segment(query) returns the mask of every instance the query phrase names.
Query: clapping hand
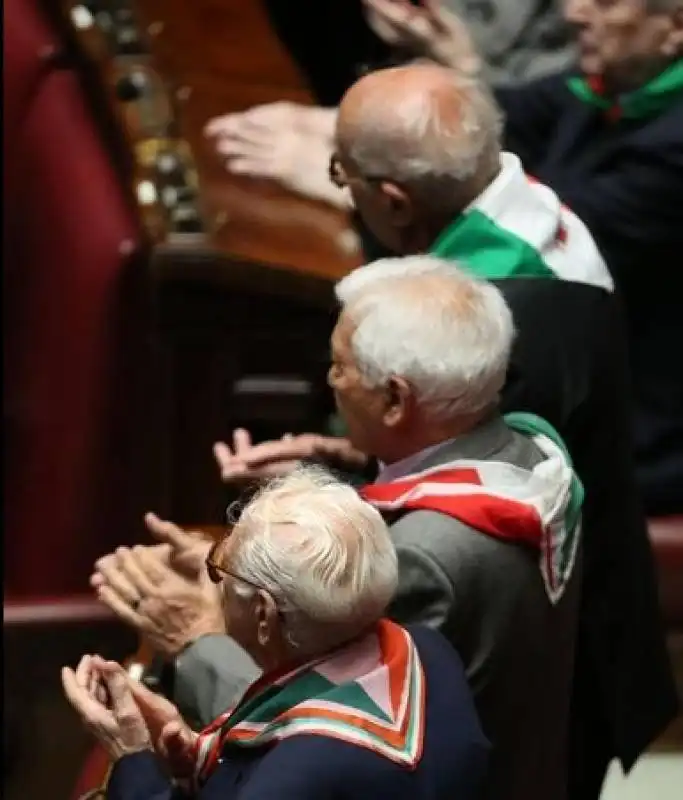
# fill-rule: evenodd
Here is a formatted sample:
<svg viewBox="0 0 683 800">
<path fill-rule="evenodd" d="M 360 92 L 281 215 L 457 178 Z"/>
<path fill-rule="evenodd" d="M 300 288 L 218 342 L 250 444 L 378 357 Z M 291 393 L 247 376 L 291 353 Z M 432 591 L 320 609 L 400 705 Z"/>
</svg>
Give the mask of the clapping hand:
<svg viewBox="0 0 683 800">
<path fill-rule="evenodd" d="M 194 765 L 194 748 L 198 735 L 189 728 L 175 705 L 131 678 L 120 664 L 97 656 L 84 655 L 75 671 L 68 667 L 62 669 L 62 682 L 66 697 L 83 721 L 86 727 L 101 743 L 112 760 L 134 753 L 153 749 L 166 763 L 174 778 L 192 777 Z"/>
<path fill-rule="evenodd" d="M 139 632 L 144 640 L 153 650 L 169 658 L 174 656 L 190 643 L 203 635 L 225 633 L 225 626 L 220 589 L 209 580 L 205 567 L 205 562 L 211 543 L 196 534 L 189 534 L 171 522 L 162 520 L 151 513 L 144 518 L 150 531 L 162 544 L 152 546 L 120 547 L 113 553 L 98 559 L 90 581 L 99 599 L 121 619 Z"/>
<path fill-rule="evenodd" d="M 232 447 L 223 442 L 215 443 L 214 453 L 223 482 L 243 484 L 271 478 L 286 474 L 296 467 L 302 460 L 314 458 L 351 469 L 363 468 L 367 463 L 367 457 L 351 445 L 348 439 L 341 437 L 332 437 L 309 433 L 297 435 L 285 434 L 280 440 L 273 440 L 254 445 L 249 432 L 243 429 L 234 430 Z"/>
<path fill-rule="evenodd" d="M 100 742 L 113 761 L 127 755 L 152 748 L 152 738 L 144 718 L 129 687 L 128 678 L 122 667 L 115 662 L 105 660 L 97 656 L 85 655 L 75 671 L 68 667 L 62 669 L 62 683 L 66 697 L 81 718 L 85 726 Z"/>
</svg>

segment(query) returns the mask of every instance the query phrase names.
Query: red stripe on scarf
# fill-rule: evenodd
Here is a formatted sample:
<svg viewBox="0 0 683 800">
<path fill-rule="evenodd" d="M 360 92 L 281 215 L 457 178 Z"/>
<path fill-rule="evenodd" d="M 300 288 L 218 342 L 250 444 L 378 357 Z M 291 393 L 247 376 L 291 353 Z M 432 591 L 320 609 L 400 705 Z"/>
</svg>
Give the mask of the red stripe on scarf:
<svg viewBox="0 0 683 800">
<path fill-rule="evenodd" d="M 380 510 L 390 512 L 395 510 L 402 511 L 429 510 L 445 514 L 481 532 L 499 539 L 531 545 L 540 548 L 543 531 L 542 521 L 534 508 L 520 502 L 487 494 L 439 495 L 427 494 L 417 498 L 410 498 L 391 508 L 386 508 L 386 504 L 398 501 L 405 491 L 427 482 L 436 482 L 437 473 L 423 480 L 398 482 L 394 484 L 371 484 L 361 488 L 361 496 Z"/>
</svg>

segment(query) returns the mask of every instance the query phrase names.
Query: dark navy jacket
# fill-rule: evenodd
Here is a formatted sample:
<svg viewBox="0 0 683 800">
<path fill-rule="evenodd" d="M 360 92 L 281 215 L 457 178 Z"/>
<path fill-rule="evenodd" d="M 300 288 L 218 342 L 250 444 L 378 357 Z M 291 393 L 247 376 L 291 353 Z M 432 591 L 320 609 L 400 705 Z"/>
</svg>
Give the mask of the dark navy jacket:
<svg viewBox="0 0 683 800">
<path fill-rule="evenodd" d="M 657 117 L 610 121 L 604 111 L 581 101 L 567 86 L 565 73 L 510 90 L 498 90 L 498 98 L 506 115 L 506 147 L 520 156 L 526 171 L 551 187 L 590 229 L 625 300 L 635 404 L 635 442 L 639 482 L 649 514 L 683 512 L 683 321 L 680 270 L 683 260 L 683 95 Z"/>
<path fill-rule="evenodd" d="M 293 737 L 270 748 L 225 750 L 221 763 L 198 795 L 201 800 L 357 800 L 361 798 L 385 800 L 476 800 L 485 773 L 488 745 L 481 730 L 460 659 L 440 633 L 418 626 L 407 626 L 416 644 L 426 676 L 426 732 L 423 757 L 413 772 L 367 749 L 329 738 L 314 735 Z M 186 796 L 179 790 L 173 790 L 151 751 L 123 757 L 114 766 L 107 792 L 107 800 L 180 800 Z"/>
<path fill-rule="evenodd" d="M 677 700 L 658 612 L 653 561 L 634 484 L 628 435 L 629 396 L 633 390 L 638 481 L 650 514 L 683 510 L 683 318 L 678 272 L 683 250 L 683 97 L 656 118 L 610 122 L 601 110 L 584 104 L 568 89 L 565 73 L 496 93 L 506 115 L 506 148 L 520 155 L 526 171 L 551 187 L 589 228 L 601 250 L 624 302 L 633 387 L 629 384 L 616 303 L 576 287 L 552 299 L 552 287 L 536 281 L 533 286 L 507 281 L 500 284 L 514 315 L 519 334 L 513 353 L 513 370 L 502 397 L 505 410 L 528 409 L 548 418 L 564 436 L 586 489 L 584 513 L 584 578 L 573 697 L 573 753 L 570 774 L 577 783 L 576 796 L 592 796 L 585 786 L 601 779 L 601 765 L 617 755 L 626 769 L 676 714 Z"/>
<path fill-rule="evenodd" d="M 520 156 L 526 171 L 551 187 L 591 230 L 623 297 L 571 282 L 512 279 L 496 281 L 513 313 L 517 332 L 510 371 L 502 396 L 502 411 L 530 411 L 548 420 L 563 436 L 586 490 L 583 518 L 584 570 L 574 686 L 571 774 L 581 783 L 583 773 L 593 771 L 598 782 L 609 759 L 618 756 L 626 769 L 675 716 L 678 706 L 659 613 L 654 565 L 633 464 L 630 361 L 635 384 L 639 477 L 651 512 L 669 510 L 683 499 L 683 444 L 680 440 L 683 423 L 683 306 L 678 297 L 677 265 L 683 251 L 683 102 L 650 121 L 608 123 L 599 111 L 583 105 L 567 88 L 565 74 L 496 92 L 506 115 L 506 148 Z M 388 255 L 357 218 L 368 260 Z M 580 785 L 577 796 L 593 796 Z"/>
</svg>

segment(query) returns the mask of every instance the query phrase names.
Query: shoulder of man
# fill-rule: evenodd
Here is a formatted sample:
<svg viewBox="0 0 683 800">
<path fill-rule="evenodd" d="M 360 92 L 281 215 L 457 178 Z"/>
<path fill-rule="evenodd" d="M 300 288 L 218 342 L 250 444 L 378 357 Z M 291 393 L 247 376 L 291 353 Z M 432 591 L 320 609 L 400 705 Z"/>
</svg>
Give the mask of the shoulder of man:
<svg viewBox="0 0 683 800">
<path fill-rule="evenodd" d="M 393 541 L 398 551 L 408 551 L 420 554 L 433 563 L 451 582 L 460 581 L 469 573 L 479 572 L 492 559 L 501 558 L 507 560 L 507 554 L 518 549 L 508 547 L 505 543 L 494 537 L 480 532 L 455 518 L 439 512 L 426 510 L 417 510 L 405 514 L 391 524 L 390 528 Z"/>
</svg>

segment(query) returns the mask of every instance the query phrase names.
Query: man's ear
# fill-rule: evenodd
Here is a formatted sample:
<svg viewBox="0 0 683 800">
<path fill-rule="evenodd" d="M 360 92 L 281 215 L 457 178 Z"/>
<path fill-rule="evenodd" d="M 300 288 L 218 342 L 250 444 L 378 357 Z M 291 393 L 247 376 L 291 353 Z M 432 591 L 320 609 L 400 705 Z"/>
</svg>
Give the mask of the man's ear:
<svg viewBox="0 0 683 800">
<path fill-rule="evenodd" d="M 404 228 L 411 224 L 414 220 L 414 212 L 412 200 L 404 190 L 396 184 L 387 181 L 383 181 L 380 186 L 385 201 L 392 226 L 398 228 Z"/>
<path fill-rule="evenodd" d="M 414 396 L 410 384 L 402 378 L 397 376 L 392 376 L 387 383 L 386 388 L 386 400 L 384 414 L 384 422 L 387 427 L 394 428 L 401 426 L 407 417 L 414 404 Z"/>
<path fill-rule="evenodd" d="M 274 600 L 270 593 L 264 590 L 258 590 L 256 600 L 256 605 L 255 609 L 257 629 L 257 638 L 260 645 L 263 646 L 271 640 L 276 627 L 279 614 Z"/>
</svg>

